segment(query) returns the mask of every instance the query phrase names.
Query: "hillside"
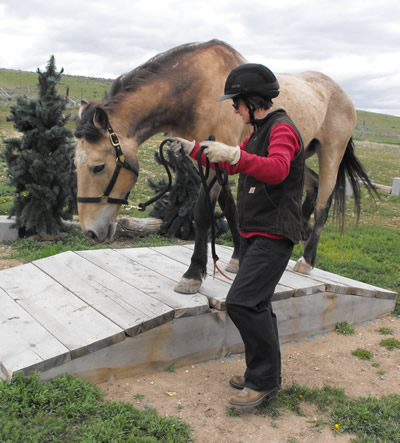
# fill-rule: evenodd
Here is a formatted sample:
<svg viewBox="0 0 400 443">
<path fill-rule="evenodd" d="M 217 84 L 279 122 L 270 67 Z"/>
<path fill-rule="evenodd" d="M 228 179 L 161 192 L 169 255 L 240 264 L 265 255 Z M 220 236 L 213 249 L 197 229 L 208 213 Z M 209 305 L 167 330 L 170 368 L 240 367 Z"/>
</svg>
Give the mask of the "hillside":
<svg viewBox="0 0 400 443">
<path fill-rule="evenodd" d="M 354 138 L 389 143 L 400 144 L 400 117 L 357 110 L 357 124 L 354 133 Z M 8 107 L 11 99 L 18 95 L 36 96 L 37 73 L 17 70 L 4 69 L 0 68 L 0 131 L 3 132 L 3 122 L 8 112 Z M 59 93 L 68 97 L 71 102 L 72 109 L 83 99 L 89 100 L 96 99 L 101 99 L 110 88 L 113 79 L 107 79 L 79 76 L 63 75 L 62 80 L 58 85 Z"/>
</svg>

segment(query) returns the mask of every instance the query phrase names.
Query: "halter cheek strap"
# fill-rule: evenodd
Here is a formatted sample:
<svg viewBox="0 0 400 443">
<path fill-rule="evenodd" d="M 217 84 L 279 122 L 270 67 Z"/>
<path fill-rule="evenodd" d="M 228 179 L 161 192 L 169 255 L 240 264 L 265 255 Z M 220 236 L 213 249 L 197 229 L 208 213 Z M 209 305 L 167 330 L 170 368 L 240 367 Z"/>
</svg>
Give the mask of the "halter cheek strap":
<svg viewBox="0 0 400 443">
<path fill-rule="evenodd" d="M 109 196 L 117 181 L 121 168 L 129 169 L 134 175 L 138 176 L 138 171 L 134 169 L 127 163 L 124 155 L 121 148 L 118 135 L 114 131 L 111 125 L 109 125 L 108 130 L 111 143 L 114 147 L 116 159 L 116 165 L 112 176 L 105 190 L 102 194 L 97 197 L 77 197 L 77 201 L 80 203 L 94 203 L 107 204 L 105 203 L 127 205 L 128 203 L 128 197 L 130 192 L 127 193 L 124 199 L 114 198 Z"/>
</svg>

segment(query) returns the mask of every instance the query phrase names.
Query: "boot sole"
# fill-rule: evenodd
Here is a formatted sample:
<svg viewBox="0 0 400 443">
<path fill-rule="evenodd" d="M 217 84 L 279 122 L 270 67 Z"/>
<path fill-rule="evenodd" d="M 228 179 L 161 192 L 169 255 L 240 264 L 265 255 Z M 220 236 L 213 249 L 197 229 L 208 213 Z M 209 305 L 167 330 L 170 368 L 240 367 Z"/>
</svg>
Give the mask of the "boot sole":
<svg viewBox="0 0 400 443">
<path fill-rule="evenodd" d="M 242 389 L 245 387 L 244 384 L 242 385 L 235 383 L 231 378 L 229 381 L 230 384 L 233 388 L 241 390 Z"/>
<path fill-rule="evenodd" d="M 229 402 L 232 406 L 245 408 L 246 407 L 254 407 L 258 406 L 263 402 L 267 400 L 271 400 L 277 397 L 278 393 L 278 389 L 277 388 L 272 391 L 266 393 L 257 400 L 249 403 L 235 402 L 230 400 Z"/>
</svg>

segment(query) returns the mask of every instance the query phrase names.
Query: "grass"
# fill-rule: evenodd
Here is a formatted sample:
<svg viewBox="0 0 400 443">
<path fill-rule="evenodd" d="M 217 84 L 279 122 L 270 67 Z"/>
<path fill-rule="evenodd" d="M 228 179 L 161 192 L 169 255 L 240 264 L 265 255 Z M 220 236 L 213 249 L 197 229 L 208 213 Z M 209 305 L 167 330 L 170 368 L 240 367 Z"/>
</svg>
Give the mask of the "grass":
<svg viewBox="0 0 400 443">
<path fill-rule="evenodd" d="M 349 324 L 345 321 L 346 322 L 341 322 L 336 324 L 336 328 L 335 329 L 336 333 L 344 335 L 354 335 L 355 331 L 354 326 L 353 326 Z"/>
<path fill-rule="evenodd" d="M 389 339 L 385 339 L 380 342 L 380 346 L 386 347 L 388 350 L 392 350 L 396 348 L 396 349 L 400 349 L 400 341 L 394 338 L 387 338 Z"/>
<path fill-rule="evenodd" d="M 342 235 L 340 231 L 331 221 L 324 228 L 318 248 L 316 267 L 350 278 L 383 288 L 392 290 L 400 294 L 400 231 L 395 228 L 372 224 L 361 224 L 357 227 L 348 227 Z M 292 258 L 296 260 L 302 255 L 303 251 L 301 245 L 296 245 Z M 395 313 L 400 314 L 400 304 L 398 299 Z"/>
<path fill-rule="evenodd" d="M 141 238 L 139 237 L 128 239 L 121 241 L 115 241 L 109 244 L 99 244 L 88 238 L 80 230 L 74 230 L 62 239 L 54 242 L 40 242 L 30 238 L 20 239 L 11 243 L 12 251 L 7 256 L 7 258 L 20 260 L 24 262 L 29 262 L 54 255 L 62 252 L 95 249 L 131 247 L 147 247 L 156 245 L 165 246 L 178 243 L 178 239 L 170 239 L 156 234 Z"/>
<path fill-rule="evenodd" d="M 160 418 L 154 409 L 137 410 L 128 402 L 102 402 L 103 393 L 100 389 L 73 376 L 58 377 L 49 382 L 41 382 L 37 373 L 25 378 L 20 372 L 12 382 L 0 381 L 0 441 L 8 442 L 15 441 L 31 441 L 118 442 L 186 442 L 191 441 L 189 425 L 172 418 Z"/>
<path fill-rule="evenodd" d="M 79 76 L 75 76 L 64 74 L 57 86 L 58 93 L 65 96 L 67 95 L 67 87 L 69 90 L 69 98 L 74 100 L 87 99 L 101 99 L 110 88 L 112 80 L 108 79 Z M 38 76 L 36 72 L 32 72 L 8 69 L 0 69 L 0 87 L 4 89 L 9 95 L 22 95 L 35 96 L 38 82 Z M 57 67 L 58 71 L 63 67 Z M 44 64 L 48 61 L 44 59 Z"/>
<path fill-rule="evenodd" d="M 302 407 L 304 403 L 314 404 L 317 408 L 318 414 L 313 423 L 316 429 L 328 426 L 335 434 L 352 433 L 359 437 L 354 442 L 399 441 L 400 437 L 400 395 L 383 396 L 379 399 L 369 397 L 353 398 L 348 397 L 342 389 L 325 386 L 321 388 L 310 388 L 293 384 L 282 389 L 279 394 L 278 398 L 260 406 L 257 410 L 259 414 L 266 415 L 274 418 L 278 417 L 288 410 L 303 416 Z"/>
<path fill-rule="evenodd" d="M 164 370 L 164 372 L 171 373 L 176 373 L 176 369 L 174 363 L 172 363 L 168 365 Z"/>
<path fill-rule="evenodd" d="M 339 425 L 339 429 L 341 433 L 353 433 L 358 435 L 357 442 L 375 442 L 379 441 L 386 442 L 391 442 L 400 441 L 400 396 L 396 394 L 387 396 L 384 396 L 379 399 L 370 397 L 355 399 L 350 399 L 345 402 L 340 402 L 333 411 L 331 415 L 331 421 Z"/>
<path fill-rule="evenodd" d="M 362 134 L 362 129 L 365 122 L 365 139 L 382 143 L 396 143 L 400 144 L 400 122 L 399 118 L 394 116 L 361 111 L 357 111 L 357 120 L 355 132 L 354 131 L 356 138 L 361 138 Z"/>
<path fill-rule="evenodd" d="M 378 333 L 382 335 L 393 335 L 393 329 L 385 327 L 382 327 L 378 329 Z"/>
<path fill-rule="evenodd" d="M 356 350 L 352 352 L 352 355 L 362 360 L 369 360 L 374 358 L 373 354 L 369 351 L 365 349 L 359 348 L 356 349 Z"/>
<path fill-rule="evenodd" d="M 0 441 L 69 441 L 80 442 L 101 441 L 124 442 L 191 442 L 190 426 L 176 419 L 159 417 L 154 409 L 137 410 L 130 402 L 103 402 L 103 392 L 95 386 L 70 375 L 56 378 L 47 382 L 41 382 L 37 372 L 28 377 L 18 373 L 12 382 L 0 381 Z M 315 405 L 317 410 L 313 425 L 317 430 L 327 426 L 336 434 L 350 433 L 358 436 L 355 442 L 384 441 L 400 441 L 400 395 L 383 396 L 379 399 L 369 397 L 349 398 L 342 389 L 326 386 L 319 388 L 309 388 L 295 383 L 281 389 L 277 398 L 258 407 L 255 413 L 277 419 L 289 410 L 303 416 L 303 405 L 306 403 Z M 233 419 L 242 415 L 235 408 L 228 408 L 226 414 Z M 140 401 L 144 399 L 144 395 L 136 394 L 133 400 Z"/>
</svg>

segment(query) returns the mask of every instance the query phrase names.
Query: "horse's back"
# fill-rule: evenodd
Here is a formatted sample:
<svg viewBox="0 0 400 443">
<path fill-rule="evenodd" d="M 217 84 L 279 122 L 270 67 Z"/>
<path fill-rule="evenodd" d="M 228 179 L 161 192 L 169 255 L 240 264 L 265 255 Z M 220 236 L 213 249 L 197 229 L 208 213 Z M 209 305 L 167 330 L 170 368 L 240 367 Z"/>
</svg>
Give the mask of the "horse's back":
<svg viewBox="0 0 400 443">
<path fill-rule="evenodd" d="M 279 96 L 275 101 L 275 107 L 281 106 L 285 108 L 301 132 L 305 145 L 307 145 L 315 138 L 323 138 L 326 132 L 330 132 L 340 127 L 344 127 L 350 138 L 355 124 L 355 111 L 354 106 L 350 98 L 342 88 L 328 76 L 319 72 L 311 71 L 307 71 L 296 74 L 277 74 L 280 85 L 281 92 Z"/>
</svg>

